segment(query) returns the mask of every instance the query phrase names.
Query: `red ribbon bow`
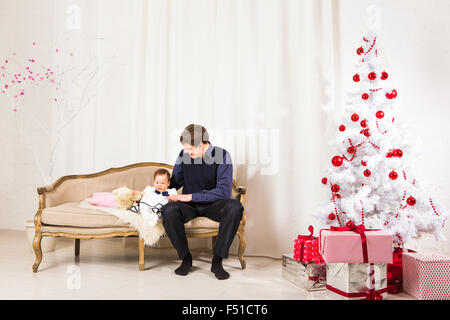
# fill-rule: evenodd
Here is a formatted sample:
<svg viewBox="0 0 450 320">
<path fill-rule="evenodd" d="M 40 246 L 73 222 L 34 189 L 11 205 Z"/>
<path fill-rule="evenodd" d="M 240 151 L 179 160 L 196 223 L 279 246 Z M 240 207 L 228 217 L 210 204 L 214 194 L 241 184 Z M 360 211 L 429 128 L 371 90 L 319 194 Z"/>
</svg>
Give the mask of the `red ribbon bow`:
<svg viewBox="0 0 450 320">
<path fill-rule="evenodd" d="M 383 298 L 380 292 L 380 290 L 371 289 L 366 298 L 366 300 L 382 300 Z"/>
<path fill-rule="evenodd" d="M 368 263 L 368 256 L 367 241 L 365 233 L 366 230 L 364 225 L 356 225 L 352 224 L 349 226 L 341 227 L 337 227 L 331 226 L 330 229 L 332 231 L 353 231 L 359 234 L 361 238 L 363 254 L 363 261 L 364 263 Z"/>
</svg>

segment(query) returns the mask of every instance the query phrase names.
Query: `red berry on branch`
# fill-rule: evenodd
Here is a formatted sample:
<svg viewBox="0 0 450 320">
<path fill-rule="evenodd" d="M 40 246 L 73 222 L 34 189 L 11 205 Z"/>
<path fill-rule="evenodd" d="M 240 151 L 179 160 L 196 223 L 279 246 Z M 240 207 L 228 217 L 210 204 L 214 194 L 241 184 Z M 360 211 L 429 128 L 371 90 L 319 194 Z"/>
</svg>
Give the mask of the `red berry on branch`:
<svg viewBox="0 0 450 320">
<path fill-rule="evenodd" d="M 360 77 L 359 74 L 355 74 L 353 77 L 353 81 L 355 82 L 359 82 L 360 81 Z"/>
<path fill-rule="evenodd" d="M 330 220 L 335 220 L 336 217 L 334 213 L 330 213 L 328 217 L 329 217 Z"/>
<path fill-rule="evenodd" d="M 380 110 L 376 112 L 376 116 L 378 119 L 382 119 L 384 116 L 384 112 Z"/>
<path fill-rule="evenodd" d="M 348 147 L 347 152 L 351 154 L 355 153 L 356 150 L 355 149 L 353 146 L 349 146 L 351 147 Z"/>
<path fill-rule="evenodd" d="M 365 177 L 370 177 L 371 173 L 371 171 L 367 169 L 366 169 L 363 174 L 364 174 Z"/>
<path fill-rule="evenodd" d="M 331 191 L 335 193 L 339 192 L 340 190 L 340 188 L 337 184 L 333 184 L 331 187 Z"/>
<path fill-rule="evenodd" d="M 367 137 L 371 136 L 371 134 L 369 130 L 370 129 L 365 129 L 364 131 L 364 135 Z"/>
<path fill-rule="evenodd" d="M 381 80 L 386 80 L 388 77 L 388 73 L 384 71 L 383 71 L 381 75 Z"/>
<path fill-rule="evenodd" d="M 362 99 L 365 100 L 369 99 L 369 95 L 367 93 L 363 93 L 362 95 Z"/>
<path fill-rule="evenodd" d="M 392 170 L 389 174 L 390 179 L 395 180 L 399 177 L 398 176 L 397 172 L 393 171 Z"/>
<path fill-rule="evenodd" d="M 346 127 L 344 125 L 340 125 L 339 128 L 339 129 L 341 132 L 345 131 Z"/>
<path fill-rule="evenodd" d="M 359 118 L 358 114 L 354 113 L 351 117 L 351 120 L 355 122 L 359 120 Z"/>
<path fill-rule="evenodd" d="M 413 197 L 411 196 L 407 198 L 407 204 L 411 206 L 415 205 L 416 203 L 416 199 Z"/>
<path fill-rule="evenodd" d="M 322 178 L 321 182 L 322 180 L 322 184 L 327 184 L 327 178 L 325 177 L 323 178 Z"/>
<path fill-rule="evenodd" d="M 343 157 L 339 156 L 334 156 L 332 159 L 332 164 L 336 167 L 338 167 L 342 165 L 343 163 Z"/>
<path fill-rule="evenodd" d="M 368 78 L 371 80 L 375 80 L 376 78 L 376 73 L 374 72 L 372 72 L 368 74 Z"/>
<path fill-rule="evenodd" d="M 360 125 L 364 128 L 368 127 L 367 126 L 367 120 L 365 119 L 361 121 Z"/>
</svg>

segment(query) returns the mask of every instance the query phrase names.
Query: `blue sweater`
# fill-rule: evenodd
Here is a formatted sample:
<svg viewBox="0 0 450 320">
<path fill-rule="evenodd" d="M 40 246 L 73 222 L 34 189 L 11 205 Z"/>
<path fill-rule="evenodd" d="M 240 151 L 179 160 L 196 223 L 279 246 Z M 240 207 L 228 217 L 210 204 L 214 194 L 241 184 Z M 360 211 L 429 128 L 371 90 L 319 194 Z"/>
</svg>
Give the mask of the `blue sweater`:
<svg viewBox="0 0 450 320">
<path fill-rule="evenodd" d="M 210 143 L 208 148 L 202 158 L 192 158 L 182 150 L 179 154 L 172 172 L 170 188 L 174 188 L 178 189 L 183 187 L 182 194 L 192 194 L 192 202 L 212 202 L 223 199 L 230 199 L 232 191 L 232 182 L 233 168 L 230 154 L 224 149 L 214 146 Z"/>
</svg>

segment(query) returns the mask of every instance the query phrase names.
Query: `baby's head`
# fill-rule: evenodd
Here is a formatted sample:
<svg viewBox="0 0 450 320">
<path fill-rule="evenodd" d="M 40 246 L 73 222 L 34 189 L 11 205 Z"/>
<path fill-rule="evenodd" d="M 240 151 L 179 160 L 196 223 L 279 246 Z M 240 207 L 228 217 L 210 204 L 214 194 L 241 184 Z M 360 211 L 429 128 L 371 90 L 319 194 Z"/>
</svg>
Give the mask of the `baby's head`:
<svg viewBox="0 0 450 320">
<path fill-rule="evenodd" d="M 154 174 L 154 176 L 153 185 L 155 189 L 161 192 L 166 191 L 170 184 L 170 172 L 165 169 L 161 168 L 157 170 L 156 170 Z"/>
</svg>

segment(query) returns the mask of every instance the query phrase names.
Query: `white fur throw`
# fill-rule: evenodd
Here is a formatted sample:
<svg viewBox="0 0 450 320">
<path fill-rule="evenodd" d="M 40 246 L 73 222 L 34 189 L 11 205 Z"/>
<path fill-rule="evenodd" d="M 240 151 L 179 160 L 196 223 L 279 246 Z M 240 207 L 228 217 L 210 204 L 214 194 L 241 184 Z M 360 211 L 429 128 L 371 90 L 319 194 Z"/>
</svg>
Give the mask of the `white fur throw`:
<svg viewBox="0 0 450 320">
<path fill-rule="evenodd" d="M 89 203 L 89 198 L 82 201 L 79 206 L 86 209 L 91 209 L 103 211 L 113 215 L 117 217 L 122 221 L 129 224 L 133 227 L 139 232 L 139 236 L 143 239 L 145 244 L 150 246 L 154 246 L 158 241 L 165 233 L 165 231 L 160 218 L 155 225 L 150 215 L 143 215 L 127 210 L 119 208 L 96 206 Z"/>
</svg>

